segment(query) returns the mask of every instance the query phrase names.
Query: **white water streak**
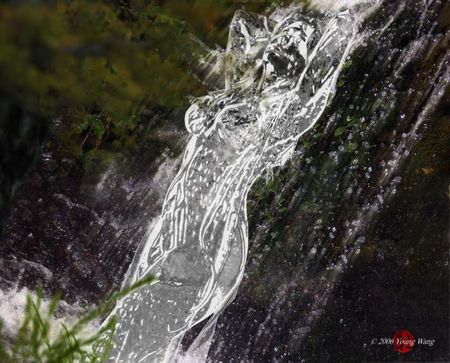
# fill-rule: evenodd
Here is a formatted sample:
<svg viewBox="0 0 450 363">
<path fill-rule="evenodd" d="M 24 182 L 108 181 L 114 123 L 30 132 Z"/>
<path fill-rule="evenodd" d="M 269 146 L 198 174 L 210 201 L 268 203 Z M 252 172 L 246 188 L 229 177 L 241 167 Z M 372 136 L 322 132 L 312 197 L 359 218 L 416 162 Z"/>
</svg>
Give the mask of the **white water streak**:
<svg viewBox="0 0 450 363">
<path fill-rule="evenodd" d="M 312 19 L 299 9 L 291 9 L 281 16 L 279 12 L 270 18 L 242 12 L 236 14 L 230 27 L 228 47 L 223 56 L 221 66 L 211 65 L 212 70 L 223 69 L 225 88 L 195 100 L 186 113 L 186 127 L 191 135 L 180 169 L 169 188 L 162 211 L 129 274 L 129 284 L 148 274 L 155 274 L 160 282 L 144 288 L 119 302 L 114 312 L 119 315 L 120 321 L 112 360 L 116 362 L 150 362 L 173 361 L 177 353 L 177 347 L 186 331 L 194 325 L 209 317 L 208 323 L 185 356 L 185 360 L 203 361 L 207 352 L 218 314 L 233 300 L 243 276 L 248 247 L 246 199 L 252 184 L 266 171 L 285 163 L 292 154 L 299 137 L 317 122 L 334 90 L 339 70 L 347 55 L 354 36 L 353 18 L 348 11 Z"/>
</svg>

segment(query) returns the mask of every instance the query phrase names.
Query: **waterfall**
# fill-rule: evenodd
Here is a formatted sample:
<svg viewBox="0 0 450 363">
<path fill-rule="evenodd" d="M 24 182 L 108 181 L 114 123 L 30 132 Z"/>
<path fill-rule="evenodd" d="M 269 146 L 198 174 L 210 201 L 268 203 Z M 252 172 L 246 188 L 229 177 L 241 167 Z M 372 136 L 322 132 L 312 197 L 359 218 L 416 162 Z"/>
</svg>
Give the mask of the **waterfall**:
<svg viewBox="0 0 450 363">
<path fill-rule="evenodd" d="M 266 17 L 241 11 L 234 16 L 230 28 L 227 49 L 212 67 L 223 75 L 224 87 L 193 101 L 184 118 L 190 137 L 179 171 L 167 191 L 161 214 L 154 223 L 151 232 L 133 261 L 125 282 L 129 284 L 149 274 L 154 274 L 159 282 L 141 289 L 121 300 L 111 314 L 118 314 L 119 320 L 112 358 L 115 362 L 150 362 L 173 361 L 177 355 L 177 348 L 186 331 L 200 322 L 208 319 L 207 324 L 188 352 L 192 359 L 203 360 L 218 316 L 233 299 L 243 276 L 248 250 L 247 194 L 254 183 L 263 173 L 283 164 L 291 157 L 300 136 L 312 128 L 321 115 L 334 92 L 337 78 L 354 40 L 354 19 L 349 11 L 311 16 L 298 7 L 275 11 L 271 16 Z"/>
</svg>

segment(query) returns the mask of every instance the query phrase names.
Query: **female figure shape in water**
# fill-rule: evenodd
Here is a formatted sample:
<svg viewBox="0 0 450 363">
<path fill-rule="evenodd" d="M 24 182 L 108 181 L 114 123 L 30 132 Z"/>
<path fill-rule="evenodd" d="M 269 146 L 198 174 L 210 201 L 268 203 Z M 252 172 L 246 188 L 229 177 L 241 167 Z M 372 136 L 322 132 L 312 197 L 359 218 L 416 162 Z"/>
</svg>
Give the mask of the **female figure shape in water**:
<svg viewBox="0 0 450 363">
<path fill-rule="evenodd" d="M 209 317 L 206 329 L 213 330 L 217 316 L 234 297 L 243 275 L 248 247 L 246 204 L 247 194 L 254 181 L 266 170 L 283 164 L 293 152 L 299 137 L 314 125 L 322 113 L 335 85 L 340 66 L 345 58 L 353 35 L 352 19 L 348 12 L 312 19 L 302 14 L 301 10 L 296 9 L 266 17 L 240 12 L 236 14 L 231 24 L 227 49 L 222 59 L 223 88 L 193 101 L 185 116 L 186 127 L 191 135 L 180 169 L 168 190 L 161 215 L 140 252 L 136 256 L 128 275 L 128 284 L 148 274 L 155 274 L 159 280 L 156 284 L 143 288 L 120 301 L 114 312 L 120 317 L 111 359 L 115 362 L 153 362 L 172 361 L 177 347 L 187 329 Z"/>
</svg>

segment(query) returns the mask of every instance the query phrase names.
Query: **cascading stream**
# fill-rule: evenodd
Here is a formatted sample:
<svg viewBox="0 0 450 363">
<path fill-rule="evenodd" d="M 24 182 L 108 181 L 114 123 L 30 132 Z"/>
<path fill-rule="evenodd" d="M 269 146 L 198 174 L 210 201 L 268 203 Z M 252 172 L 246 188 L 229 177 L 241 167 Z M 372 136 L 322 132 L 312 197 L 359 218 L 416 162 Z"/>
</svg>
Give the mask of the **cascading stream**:
<svg viewBox="0 0 450 363">
<path fill-rule="evenodd" d="M 186 331 L 196 324 L 208 318 L 208 323 L 194 345 L 198 347 L 206 342 L 213 331 L 217 316 L 234 298 L 243 275 L 248 246 L 246 202 L 248 192 L 255 180 L 265 172 L 286 162 L 294 150 L 300 136 L 311 128 L 319 118 L 334 90 L 339 70 L 349 51 L 354 37 L 354 21 L 349 11 L 311 17 L 298 8 L 277 11 L 268 18 L 243 12 L 236 13 L 231 24 L 227 49 L 214 66 L 224 74 L 224 88 L 194 101 L 185 116 L 186 127 L 191 135 L 180 169 L 168 190 L 161 214 L 131 267 L 126 282 L 131 283 L 148 274 L 157 275 L 158 283 L 142 289 L 120 301 L 113 313 L 119 316 L 115 345 L 111 357 L 114 362 L 150 362 L 173 361 L 177 353 L 177 347 Z"/>
</svg>

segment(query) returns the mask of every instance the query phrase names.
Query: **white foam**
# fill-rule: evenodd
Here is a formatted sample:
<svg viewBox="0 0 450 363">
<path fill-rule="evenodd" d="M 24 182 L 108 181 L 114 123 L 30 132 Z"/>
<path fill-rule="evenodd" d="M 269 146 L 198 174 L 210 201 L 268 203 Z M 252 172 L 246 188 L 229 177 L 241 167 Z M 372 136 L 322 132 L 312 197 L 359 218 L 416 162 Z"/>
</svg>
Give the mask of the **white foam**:
<svg viewBox="0 0 450 363">
<path fill-rule="evenodd" d="M 336 11 L 345 8 L 351 8 L 359 4 L 365 2 L 369 2 L 366 0 L 313 0 L 311 3 L 312 6 L 317 8 L 323 11 L 332 10 Z"/>
<path fill-rule="evenodd" d="M 0 289 L 0 318 L 3 323 L 3 334 L 10 337 L 14 337 L 15 336 L 23 321 L 27 298 L 27 294 L 31 296 L 34 302 L 37 300 L 37 295 L 32 291 L 26 288 L 18 289 L 13 288 L 7 291 Z M 61 316 L 53 318 L 51 322 L 50 338 L 54 338 L 63 324 L 70 327 L 75 321 L 77 316 L 83 310 L 79 307 L 71 305 L 64 301 L 60 301 L 58 306 Z M 47 313 L 49 306 L 51 300 L 43 297 L 41 305 L 41 313 Z M 90 327 L 87 329 L 90 331 Z"/>
</svg>

